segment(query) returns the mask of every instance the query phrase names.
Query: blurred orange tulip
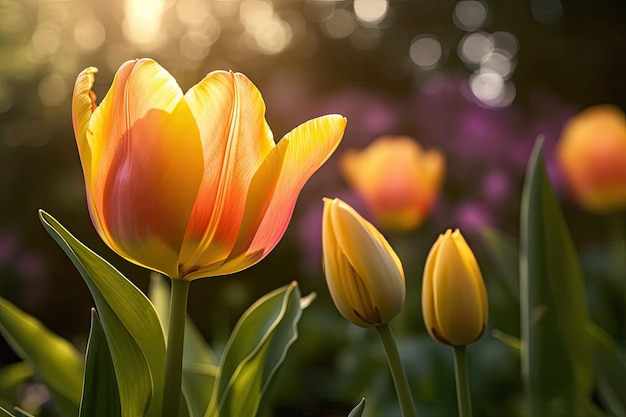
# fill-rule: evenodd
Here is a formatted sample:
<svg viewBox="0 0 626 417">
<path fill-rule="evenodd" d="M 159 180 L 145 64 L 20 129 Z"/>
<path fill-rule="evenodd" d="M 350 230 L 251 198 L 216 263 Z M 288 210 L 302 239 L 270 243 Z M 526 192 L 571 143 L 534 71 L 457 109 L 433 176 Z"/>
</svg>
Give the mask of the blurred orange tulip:
<svg viewBox="0 0 626 417">
<path fill-rule="evenodd" d="M 243 74 L 223 71 L 213 71 L 184 95 L 174 78 L 152 59 L 142 59 L 124 63 L 115 76 L 112 86 L 98 107 L 92 89 L 97 68 L 87 68 L 78 75 L 74 89 L 72 107 L 74 129 L 84 174 L 91 218 L 100 236 L 117 253 L 132 262 L 160 272 L 170 277 L 189 280 L 238 272 L 258 262 L 272 250 L 283 235 L 290 220 L 298 194 L 305 183 L 336 149 L 344 132 L 346 121 L 341 115 L 327 115 L 304 123 L 289 133 L 276 144 L 264 117 L 265 105 L 259 91 Z"/>
<path fill-rule="evenodd" d="M 603 213 L 626 208 L 626 124 L 624 112 L 617 108 L 609 105 L 593 106 L 570 120 L 563 129 L 557 150 L 557 157 L 567 179 L 573 194 L 582 207 L 592 212 Z"/>
<path fill-rule="evenodd" d="M 362 151 L 348 151 L 341 158 L 341 169 L 347 181 L 363 198 L 380 226 L 388 229 L 406 231 L 413 229 L 420 225 L 429 213 L 439 193 L 445 172 L 445 161 L 443 155 L 437 150 L 425 151 L 413 138 L 401 136 L 397 137 L 385 136 L 378 139 Z"/>
</svg>

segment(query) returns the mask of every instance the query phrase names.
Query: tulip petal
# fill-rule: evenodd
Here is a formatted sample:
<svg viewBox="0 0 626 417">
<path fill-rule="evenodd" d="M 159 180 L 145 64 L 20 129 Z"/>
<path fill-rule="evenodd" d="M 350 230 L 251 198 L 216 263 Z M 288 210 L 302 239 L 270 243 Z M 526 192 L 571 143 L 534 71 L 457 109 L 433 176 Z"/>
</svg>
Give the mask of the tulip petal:
<svg viewBox="0 0 626 417">
<path fill-rule="evenodd" d="M 338 243 L 336 233 L 331 216 L 339 200 L 324 199 L 324 217 L 322 234 L 324 255 L 323 256 L 325 277 L 332 299 L 340 313 L 349 321 L 363 327 L 370 327 L 378 323 L 365 320 L 365 316 L 372 317 L 371 312 L 365 313 L 364 309 L 374 304 L 360 276 L 355 276 L 354 268 L 343 254 L 341 247 Z M 362 285 L 354 284 L 349 288 L 354 281 L 359 281 Z M 361 311 L 357 313 L 356 306 L 360 306 Z"/>
<path fill-rule="evenodd" d="M 91 147 L 93 174 L 90 185 L 90 207 L 94 222 L 105 242 L 121 255 L 134 262 L 157 270 L 171 277 L 178 277 L 178 255 L 184 236 L 188 219 L 196 197 L 203 169 L 202 152 L 199 133 L 188 106 L 181 100 L 182 92 L 172 76 L 154 61 L 145 59 L 126 63 L 120 69 L 109 92 L 92 116 L 87 136 Z"/>
<path fill-rule="evenodd" d="M 280 140 L 278 146 L 286 149 L 277 183 L 258 180 L 260 188 L 258 192 L 271 194 L 271 200 L 256 231 L 248 230 L 239 233 L 243 235 L 239 238 L 250 242 L 249 246 L 238 244 L 238 252 L 232 251 L 223 265 L 211 272 L 211 276 L 230 274 L 243 270 L 255 264 L 266 256 L 276 245 L 284 233 L 289 223 L 299 192 L 310 177 L 332 154 L 338 145 L 345 129 L 346 119 L 338 115 L 327 115 L 309 121 L 297 127 Z M 243 223 L 250 222 L 249 217 L 257 218 L 259 208 L 257 204 L 246 205 Z M 253 238 L 249 237 L 253 233 Z"/>
<path fill-rule="evenodd" d="M 439 252 L 444 235 L 440 235 L 429 252 L 425 264 L 425 269 L 423 274 L 422 291 L 422 307 L 424 320 L 427 324 L 427 329 L 431 336 L 438 340 L 442 335 L 438 335 L 429 323 L 432 323 L 436 321 L 436 317 L 434 299 L 434 293 L 435 265 L 439 257 Z M 444 343 L 449 343 L 449 341 L 443 340 L 439 340 Z"/>
<path fill-rule="evenodd" d="M 249 184 L 258 168 L 275 145 L 272 133 L 264 118 L 265 105 L 258 89 L 242 74 L 221 71 L 217 71 L 210 74 L 201 82 L 192 88 L 185 96 L 200 129 L 205 160 L 205 170 L 202 183 L 187 230 L 185 245 L 180 257 L 183 270 L 193 272 L 197 269 L 196 265 L 208 265 L 218 263 L 226 259 L 235 243 L 244 214 Z"/>
<path fill-rule="evenodd" d="M 240 226 L 239 235 L 230 253 L 237 255 L 232 258 L 223 259 L 213 264 L 204 265 L 196 271 L 187 275 L 186 279 L 194 279 L 202 277 L 220 275 L 220 267 L 228 260 L 234 265 L 238 263 L 246 265 L 251 265 L 259 261 L 263 256 L 263 251 L 247 252 L 255 233 L 263 219 L 276 188 L 276 184 L 279 178 L 283 162 L 289 142 L 281 141 L 270 153 L 251 180 L 246 201 L 245 214 Z"/>
<path fill-rule="evenodd" d="M 481 299 L 473 283 L 475 277 L 467 276 L 470 272 L 465 269 L 464 261 L 451 233 L 447 232 L 442 241 L 434 271 L 435 282 L 433 282 L 435 319 L 439 325 L 438 330 L 443 334 L 439 335 L 456 346 L 470 344 L 482 332 L 484 324 L 482 315 L 475 313 L 481 311 L 482 306 L 478 304 Z M 464 320 L 460 321 L 461 316 Z"/>
<path fill-rule="evenodd" d="M 382 318 L 384 323 L 397 315 L 404 303 L 405 291 L 405 281 L 401 262 L 397 255 L 383 236 L 373 225 L 365 220 L 351 207 L 340 200 L 331 214 L 338 246 L 363 281 L 372 299 L 369 303 L 385 314 Z M 391 277 L 390 274 L 398 274 Z"/>
<path fill-rule="evenodd" d="M 482 322 L 486 324 L 488 316 L 488 307 L 487 292 L 478 263 L 474 255 L 469 246 L 460 232 L 458 228 L 452 234 L 456 243 L 456 246 L 463 261 L 463 263 L 470 276 L 476 277 L 470 281 L 474 287 L 473 294 L 476 294 L 480 301 L 480 305 L 484 306 L 480 309 L 483 317 Z M 480 279 L 475 278 L 480 276 Z"/>
<path fill-rule="evenodd" d="M 95 99 L 95 95 L 91 89 L 95 81 L 95 75 L 98 70 L 94 67 L 89 67 L 84 70 L 78 75 L 73 92 L 72 103 L 72 120 L 82 165 L 86 176 L 85 181 L 87 185 L 90 184 L 91 174 L 91 151 L 87 139 L 87 132 L 91 115 L 96 108 Z"/>
<path fill-rule="evenodd" d="M 252 252 L 263 249 L 264 256 L 273 249 L 284 234 L 292 215 L 298 195 L 306 182 L 332 154 L 340 143 L 346 124 L 346 119 L 339 115 L 327 115 L 309 121 L 299 126 L 286 135 L 281 141 L 288 141 L 289 144 L 278 183 L 270 205 L 248 250 Z"/>
</svg>

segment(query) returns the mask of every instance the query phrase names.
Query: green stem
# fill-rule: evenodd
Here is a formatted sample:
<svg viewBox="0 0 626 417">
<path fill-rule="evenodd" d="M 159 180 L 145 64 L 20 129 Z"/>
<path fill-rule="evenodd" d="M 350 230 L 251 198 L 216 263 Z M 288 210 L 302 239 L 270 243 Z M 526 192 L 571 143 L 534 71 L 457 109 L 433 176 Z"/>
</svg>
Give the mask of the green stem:
<svg viewBox="0 0 626 417">
<path fill-rule="evenodd" d="M 402 412 L 403 417 L 416 417 L 416 412 L 407 379 L 400 358 L 396 343 L 390 328 L 388 324 L 383 324 L 376 327 L 384 348 L 394 383 L 396 391 Z"/>
<path fill-rule="evenodd" d="M 179 411 L 181 394 L 182 370 L 183 348 L 187 303 L 190 281 L 179 279 L 172 279 L 170 309 L 168 331 L 168 337 L 164 386 L 162 416 L 165 417 L 174 417 L 179 415 Z"/>
<path fill-rule="evenodd" d="M 470 397 L 469 384 L 467 375 L 466 346 L 454 346 L 454 361 L 456 384 L 458 408 L 459 412 L 459 417 L 471 417 L 472 415 L 471 401 Z"/>
</svg>

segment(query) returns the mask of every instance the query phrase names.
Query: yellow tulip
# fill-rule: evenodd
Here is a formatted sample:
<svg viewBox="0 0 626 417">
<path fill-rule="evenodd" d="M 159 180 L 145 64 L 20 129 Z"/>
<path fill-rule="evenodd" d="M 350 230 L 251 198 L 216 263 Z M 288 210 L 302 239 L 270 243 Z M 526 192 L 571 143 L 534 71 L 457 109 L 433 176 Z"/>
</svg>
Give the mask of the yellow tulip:
<svg viewBox="0 0 626 417">
<path fill-rule="evenodd" d="M 265 105 L 259 91 L 243 74 L 224 71 L 213 71 L 184 94 L 174 78 L 154 60 L 141 59 L 124 63 L 116 73 L 112 86 L 100 104 L 96 106 L 95 95 L 91 90 L 97 69 L 92 67 L 81 72 L 76 80 L 72 104 L 73 124 L 83 170 L 90 213 L 94 226 L 107 245 L 129 261 L 160 272 L 170 277 L 188 280 L 237 272 L 258 262 L 272 250 L 283 235 L 291 217 L 298 194 L 305 183 L 336 149 L 345 129 L 346 119 L 339 115 L 328 115 L 308 121 L 291 131 L 276 144 L 264 117 Z"/>
<path fill-rule="evenodd" d="M 322 232 L 324 267 L 329 292 L 338 310 L 347 320 L 361 327 L 377 326 L 388 322 L 400 312 L 405 300 L 405 281 L 403 269 L 400 260 L 389 244 L 378 230 L 361 216 L 351 207 L 340 199 L 324 199 L 323 225 Z"/>
<path fill-rule="evenodd" d="M 423 278 L 422 299 L 423 316 L 426 327 L 432 337 L 442 343 L 453 346 L 464 346 L 477 340 L 483 333 L 487 324 L 488 311 L 487 294 L 481 273 L 474 255 L 458 229 L 453 232 L 449 229 L 439 237 L 431 249 L 426 261 Z"/>
<path fill-rule="evenodd" d="M 582 207 L 592 212 L 609 212 L 626 208 L 626 121 L 624 112 L 615 107 L 606 105 L 592 107 L 584 111 L 569 121 L 564 128 L 559 141 L 557 151 L 558 160 L 563 170 L 574 195 Z"/>
<path fill-rule="evenodd" d="M 351 150 L 343 154 L 341 161 L 342 172 L 347 181 L 365 201 L 376 221 L 381 227 L 392 230 L 408 231 L 419 226 L 430 212 L 440 191 L 445 171 L 445 161 L 443 155 L 437 150 L 424 151 L 417 141 L 409 137 L 384 136 L 379 138 L 362 151 Z"/>
</svg>

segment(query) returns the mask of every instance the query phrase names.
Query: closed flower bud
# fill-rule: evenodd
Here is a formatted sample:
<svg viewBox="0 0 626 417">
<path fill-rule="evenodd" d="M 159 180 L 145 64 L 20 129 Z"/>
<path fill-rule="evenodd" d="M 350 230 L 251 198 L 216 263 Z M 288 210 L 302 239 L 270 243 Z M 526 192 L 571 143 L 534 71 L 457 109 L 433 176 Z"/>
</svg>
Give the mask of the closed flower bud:
<svg viewBox="0 0 626 417">
<path fill-rule="evenodd" d="M 563 129 L 557 150 L 557 156 L 574 196 L 581 206 L 591 212 L 603 213 L 626 209 L 626 121 L 624 112 L 614 106 L 604 105 L 589 108 L 570 120 Z"/>
<path fill-rule="evenodd" d="M 487 294 L 481 273 L 474 255 L 458 229 L 452 232 L 449 228 L 444 235 L 440 235 L 434 244 L 427 258 L 424 270 L 422 294 L 422 305 L 425 324 L 431 336 L 439 342 L 453 346 L 464 346 L 477 340 L 483 333 L 487 324 L 488 311 Z"/>
<path fill-rule="evenodd" d="M 401 136 L 385 136 L 379 138 L 362 151 L 351 150 L 343 154 L 341 161 L 341 170 L 347 181 L 363 199 L 372 213 L 375 223 L 381 227 L 390 230 L 409 231 L 419 226 L 426 219 L 438 197 L 445 173 L 445 161 L 443 155 L 437 150 L 424 151 L 418 142 L 411 137 Z"/>
<path fill-rule="evenodd" d="M 403 269 L 400 260 L 389 244 L 378 230 L 351 207 L 339 199 L 324 199 L 323 228 L 323 246 L 325 275 L 330 293 L 338 310 L 347 320 L 361 327 L 377 326 L 388 322 L 400 312 L 405 300 L 405 281 Z"/>
</svg>

